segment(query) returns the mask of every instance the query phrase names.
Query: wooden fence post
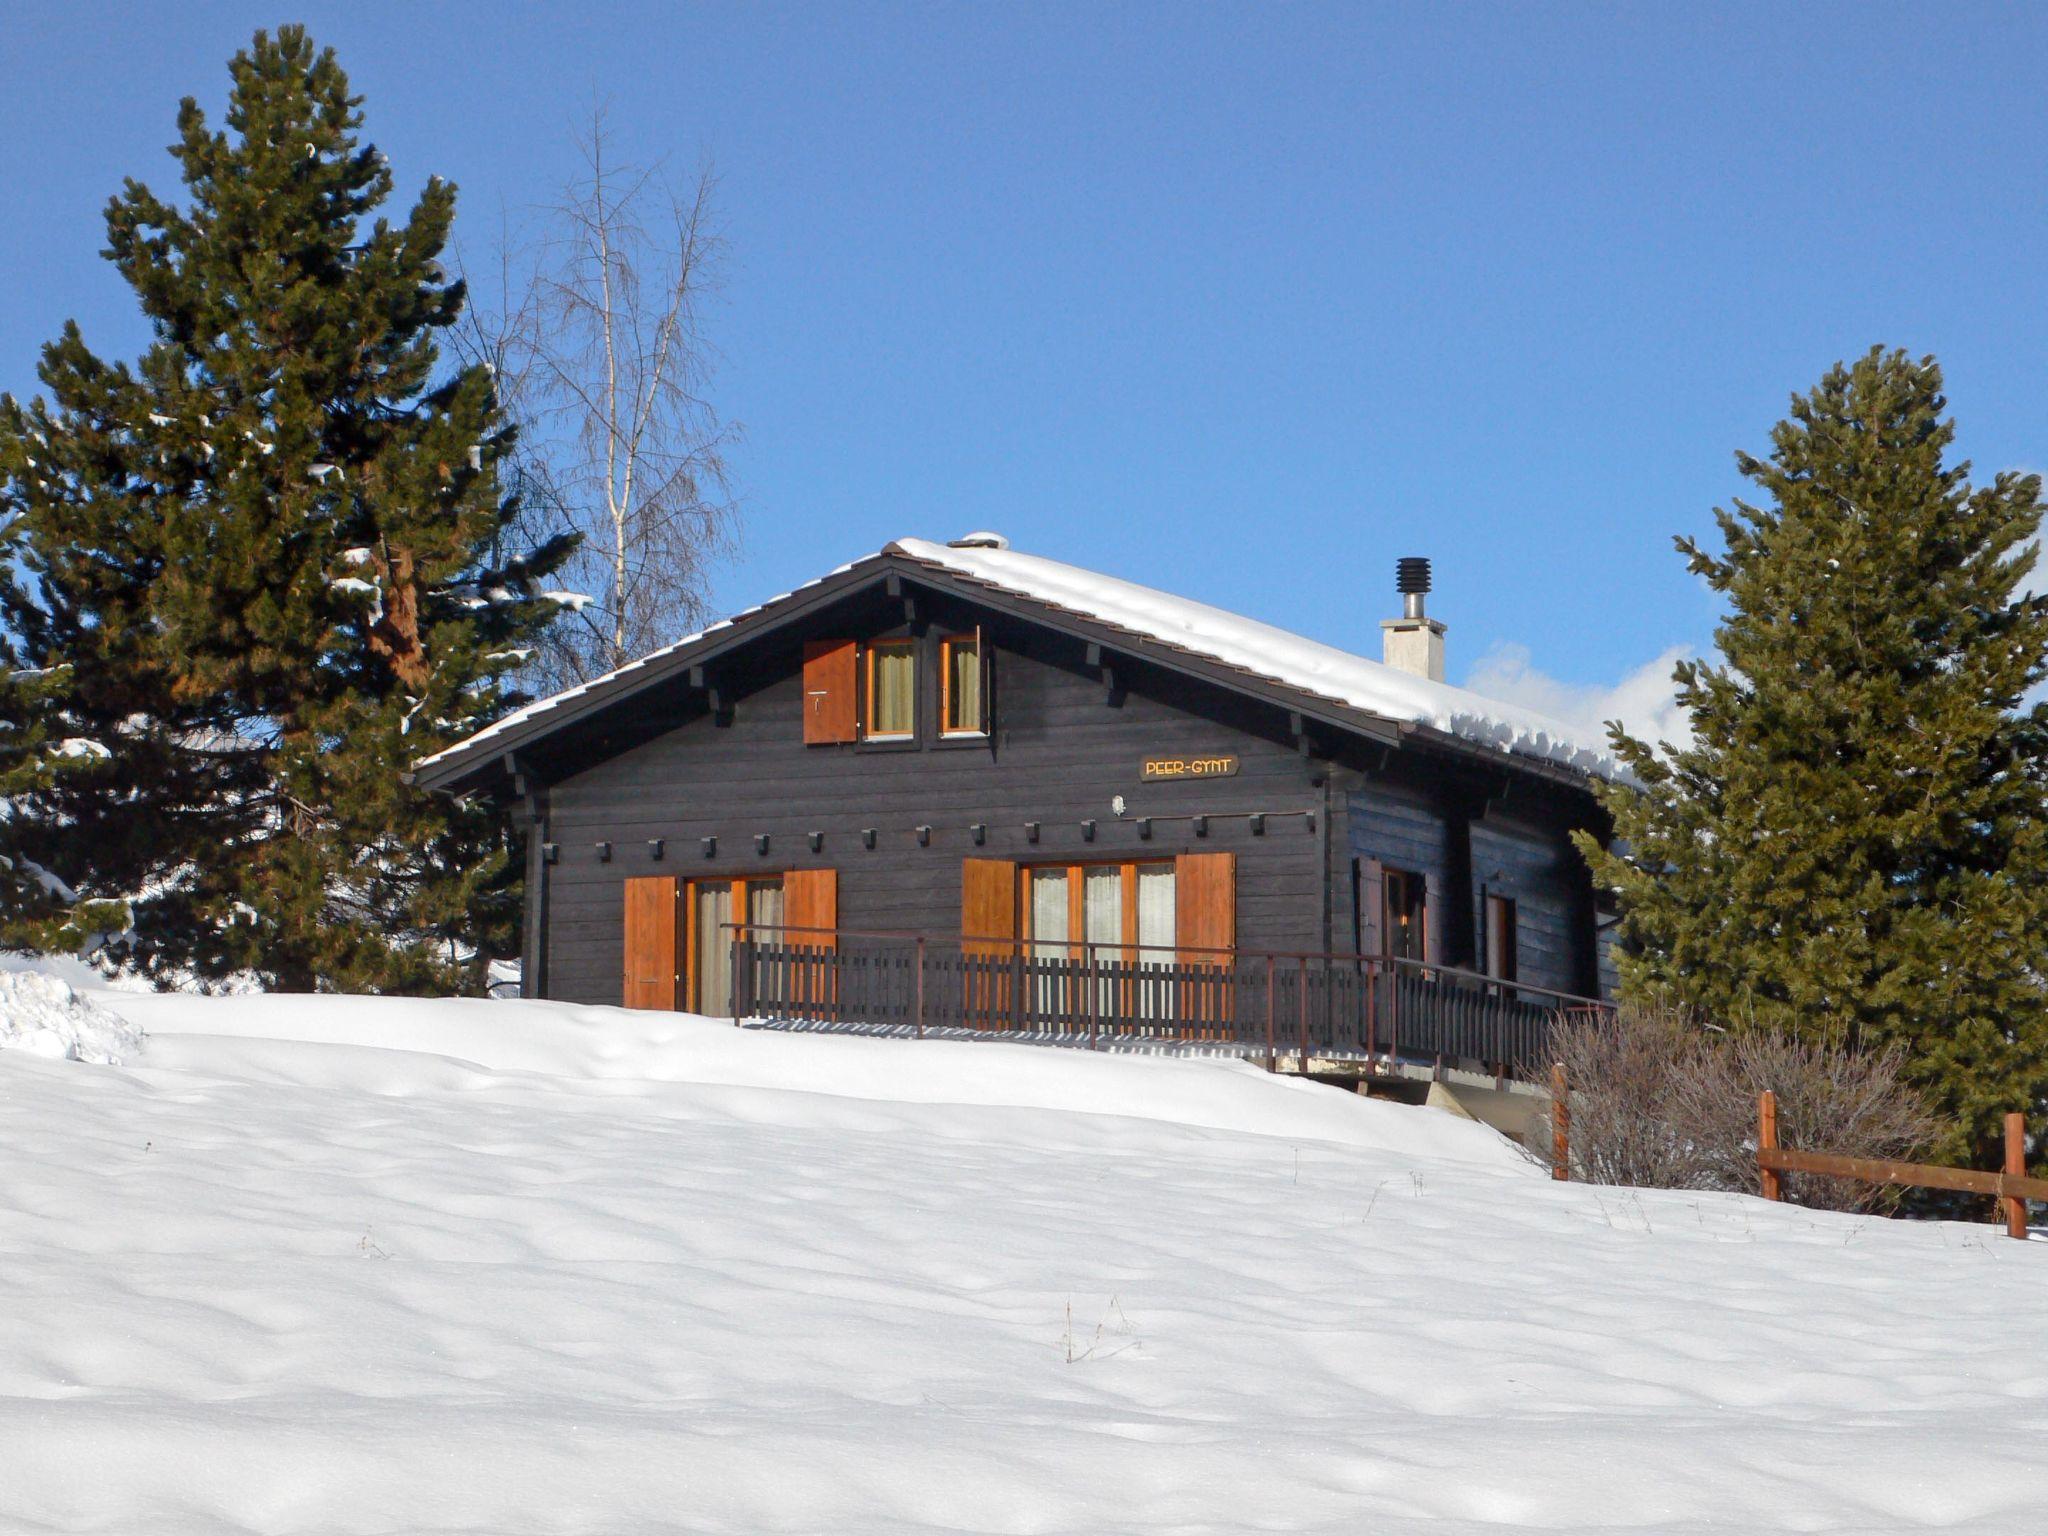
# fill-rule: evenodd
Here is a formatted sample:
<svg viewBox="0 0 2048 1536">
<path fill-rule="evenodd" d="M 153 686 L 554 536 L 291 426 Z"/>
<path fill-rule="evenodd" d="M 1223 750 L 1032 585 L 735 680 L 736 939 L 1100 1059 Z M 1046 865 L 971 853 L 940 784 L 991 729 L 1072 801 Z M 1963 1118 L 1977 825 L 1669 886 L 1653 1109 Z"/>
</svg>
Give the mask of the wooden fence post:
<svg viewBox="0 0 2048 1536">
<path fill-rule="evenodd" d="M 1759 1109 L 1758 1152 L 1779 1150 L 1776 1097 L 1774 1091 L 1766 1090 L 1760 1094 Z M 1777 1170 L 1760 1165 L 1759 1170 L 1762 1197 L 1776 1202 L 1782 1199 L 1781 1179 Z"/>
<path fill-rule="evenodd" d="M 1561 1062 L 1554 1064 L 1552 1075 L 1553 1165 L 1552 1172 L 1554 1181 L 1569 1181 L 1569 1126 L 1570 1114 L 1565 1067 Z"/>
<path fill-rule="evenodd" d="M 2010 1112 L 2004 1118 L 2004 1174 L 2013 1177 L 2024 1177 L 2026 1173 L 2025 1144 L 2025 1116 L 2019 1112 Z M 2025 1199 L 2017 1195 L 2003 1197 L 2008 1235 L 2024 1241 L 2028 1235 Z"/>
</svg>

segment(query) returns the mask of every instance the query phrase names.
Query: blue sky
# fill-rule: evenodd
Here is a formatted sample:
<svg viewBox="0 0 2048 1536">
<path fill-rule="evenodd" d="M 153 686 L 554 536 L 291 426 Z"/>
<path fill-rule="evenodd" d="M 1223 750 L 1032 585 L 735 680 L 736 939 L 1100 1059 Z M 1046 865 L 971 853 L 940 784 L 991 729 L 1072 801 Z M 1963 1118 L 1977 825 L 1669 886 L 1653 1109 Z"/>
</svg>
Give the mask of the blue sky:
<svg viewBox="0 0 2048 1536">
<path fill-rule="evenodd" d="M 1732 450 L 1762 447 L 1790 392 L 1876 341 L 1941 357 L 1966 452 L 1981 469 L 2043 466 L 2046 11 L 1988 6 L 604 6 L 64 6 L 15 3 L 0 64 L 0 137 L 11 149 L 0 241 L 0 388 L 31 389 L 35 349 L 73 315 L 103 352 L 132 354 L 143 336 L 126 291 L 101 259 L 101 207 L 128 174 L 170 191 L 173 112 L 187 93 L 218 113 L 228 57 L 256 27 L 299 18 L 338 50 L 408 193 L 431 170 L 460 184 L 469 242 L 549 193 L 574 170 L 573 132 L 602 97 L 626 154 L 716 163 L 733 265 L 713 332 L 725 356 L 715 398 L 747 431 L 735 461 L 746 511 L 744 549 L 717 577 L 716 606 L 739 607 L 897 536 L 998 528 L 1023 547 L 1155 584 L 1376 654 L 1396 554 L 1433 556 L 1453 675 L 1572 713 L 1647 706 L 1669 648 L 1705 645 L 1715 609 L 1670 548 L 1740 489 Z"/>
</svg>

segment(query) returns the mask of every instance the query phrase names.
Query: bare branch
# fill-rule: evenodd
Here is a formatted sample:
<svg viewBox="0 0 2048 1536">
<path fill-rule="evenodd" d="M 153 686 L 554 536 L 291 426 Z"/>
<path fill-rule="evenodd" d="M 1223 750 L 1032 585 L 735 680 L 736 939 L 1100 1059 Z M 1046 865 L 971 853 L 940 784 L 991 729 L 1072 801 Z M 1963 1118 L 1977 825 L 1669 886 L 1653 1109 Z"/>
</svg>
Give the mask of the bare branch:
<svg viewBox="0 0 2048 1536">
<path fill-rule="evenodd" d="M 504 406 L 522 429 L 512 470 L 538 524 L 581 533 L 585 542 L 564 573 L 570 584 L 593 595 L 594 603 L 556 630 L 534 665 L 536 686 L 581 682 L 670 640 L 703 618 L 705 574 L 731 544 L 737 518 L 726 458 L 739 430 L 722 420 L 706 395 L 717 358 L 701 327 L 707 301 L 717 288 L 724 247 L 714 219 L 716 181 L 707 166 L 680 196 L 655 167 L 620 164 L 611 156 L 606 114 L 599 108 L 580 142 L 584 171 L 544 213 L 540 238 L 518 241 L 506 225 L 496 252 L 497 306 L 488 306 L 476 281 L 464 352 L 493 366 Z"/>
</svg>

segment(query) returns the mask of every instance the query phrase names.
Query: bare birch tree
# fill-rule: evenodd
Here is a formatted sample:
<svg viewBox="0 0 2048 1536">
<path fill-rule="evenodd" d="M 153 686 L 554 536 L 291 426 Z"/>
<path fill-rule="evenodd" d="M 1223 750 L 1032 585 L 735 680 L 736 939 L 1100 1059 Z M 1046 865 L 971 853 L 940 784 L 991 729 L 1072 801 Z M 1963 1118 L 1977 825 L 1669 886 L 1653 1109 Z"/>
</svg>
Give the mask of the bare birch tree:
<svg viewBox="0 0 2048 1536">
<path fill-rule="evenodd" d="M 498 373 L 501 402 L 523 431 L 516 478 L 526 521 L 549 532 L 571 527 L 583 539 L 564 576 L 591 601 L 556 625 L 532 667 L 534 684 L 547 689 L 585 681 L 668 642 L 704 619 L 707 571 L 732 542 L 737 516 L 726 459 L 739 428 L 722 420 L 708 395 L 716 357 L 703 328 L 705 304 L 718 290 L 724 247 L 714 219 L 715 178 L 707 166 L 680 191 L 657 168 L 614 162 L 601 109 L 580 143 L 585 170 L 546 211 L 538 239 L 519 246 L 507 230 L 496 253 L 501 303 L 474 305 L 465 344 Z"/>
</svg>

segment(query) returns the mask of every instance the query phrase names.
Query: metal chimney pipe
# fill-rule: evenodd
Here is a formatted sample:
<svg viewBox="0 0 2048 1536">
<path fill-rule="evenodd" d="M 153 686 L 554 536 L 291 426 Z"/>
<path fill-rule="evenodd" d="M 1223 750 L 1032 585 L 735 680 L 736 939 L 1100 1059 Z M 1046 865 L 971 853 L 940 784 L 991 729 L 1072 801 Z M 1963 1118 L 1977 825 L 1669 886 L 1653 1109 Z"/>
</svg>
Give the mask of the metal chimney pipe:
<svg viewBox="0 0 2048 1536">
<path fill-rule="evenodd" d="M 1402 557 L 1397 560 L 1396 577 L 1396 590 L 1403 598 L 1403 618 L 1417 621 L 1426 617 L 1425 599 L 1432 586 L 1430 560 L 1425 557 Z"/>
</svg>

